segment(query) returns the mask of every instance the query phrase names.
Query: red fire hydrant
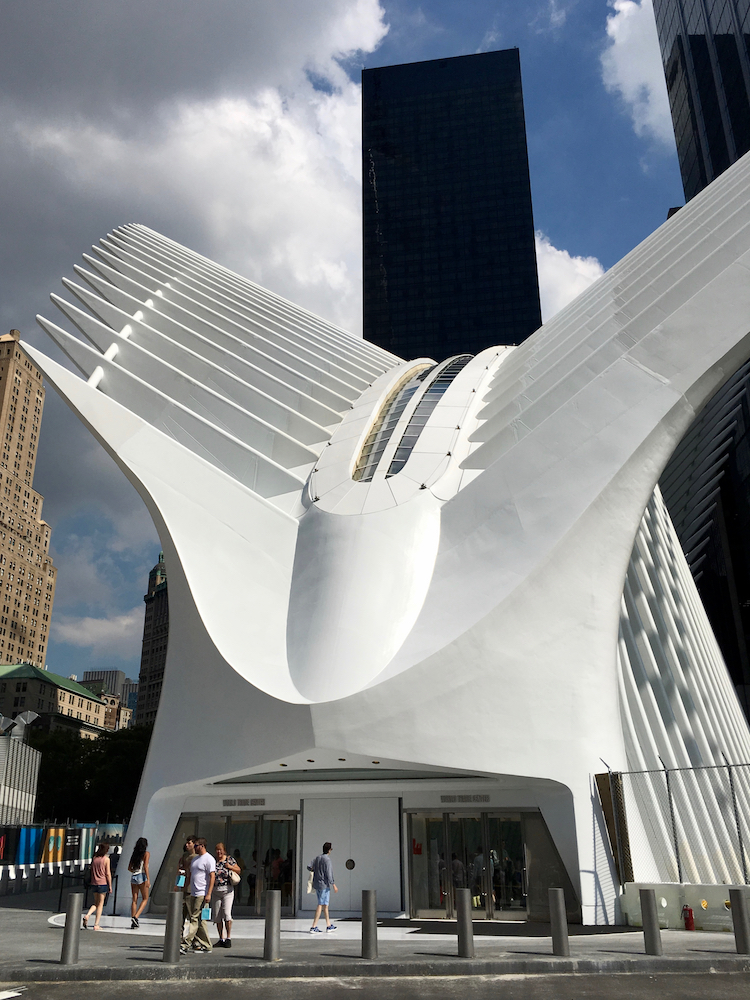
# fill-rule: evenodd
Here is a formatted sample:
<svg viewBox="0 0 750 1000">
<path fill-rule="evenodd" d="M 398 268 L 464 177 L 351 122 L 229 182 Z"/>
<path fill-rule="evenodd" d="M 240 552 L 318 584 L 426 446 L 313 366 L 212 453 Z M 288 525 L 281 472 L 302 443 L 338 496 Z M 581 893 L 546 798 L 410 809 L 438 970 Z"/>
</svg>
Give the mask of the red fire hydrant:
<svg viewBox="0 0 750 1000">
<path fill-rule="evenodd" d="M 695 926 L 693 909 L 685 904 L 682 909 L 682 914 L 686 931 L 695 931 Z"/>
</svg>

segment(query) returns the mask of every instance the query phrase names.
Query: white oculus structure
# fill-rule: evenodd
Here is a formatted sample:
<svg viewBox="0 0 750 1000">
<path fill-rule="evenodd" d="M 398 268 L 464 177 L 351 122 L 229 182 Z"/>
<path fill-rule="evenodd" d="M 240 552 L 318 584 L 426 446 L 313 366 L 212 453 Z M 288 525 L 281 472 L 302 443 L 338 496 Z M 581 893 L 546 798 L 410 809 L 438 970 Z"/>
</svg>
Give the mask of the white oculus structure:
<svg viewBox="0 0 750 1000">
<path fill-rule="evenodd" d="M 749 732 L 656 484 L 664 466 L 703 405 L 750 355 L 750 158 L 744 157 L 521 346 L 450 359 L 402 361 L 138 224 L 112 232 L 65 286 L 81 305 L 52 299 L 87 342 L 41 317 L 38 322 L 84 375 L 83 380 L 25 343 L 24 349 L 138 489 L 158 528 L 169 572 L 170 638 L 160 709 L 124 853 L 144 834 L 167 891 L 176 845 L 194 824 L 253 861 L 248 904 L 262 908 L 262 887 L 284 885 L 286 913 L 312 908 L 300 874 L 325 839 L 334 842 L 340 911 L 358 911 L 360 888 L 377 888 L 381 911 L 451 914 L 451 885 L 470 885 L 478 916 L 544 915 L 547 885 L 565 885 L 570 915 L 592 924 L 616 919 L 619 884 L 592 777 L 604 769 L 650 768 L 750 761 Z M 634 866 L 658 877 L 658 831 L 641 802 L 643 829 Z M 722 808 L 694 820 L 707 840 L 721 838 Z"/>
</svg>

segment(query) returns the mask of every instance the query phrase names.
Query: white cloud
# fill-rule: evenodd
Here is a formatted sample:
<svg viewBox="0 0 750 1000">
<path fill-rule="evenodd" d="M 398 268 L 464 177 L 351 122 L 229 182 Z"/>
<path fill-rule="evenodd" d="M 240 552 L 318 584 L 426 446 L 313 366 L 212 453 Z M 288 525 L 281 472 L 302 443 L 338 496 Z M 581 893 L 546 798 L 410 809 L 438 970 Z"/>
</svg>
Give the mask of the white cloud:
<svg viewBox="0 0 750 1000">
<path fill-rule="evenodd" d="M 549 0 L 549 14 L 550 26 L 553 28 L 562 27 L 566 21 L 567 15 L 567 9 L 560 4 L 559 0 Z"/>
<path fill-rule="evenodd" d="M 551 32 L 563 27 L 567 19 L 568 9 L 569 5 L 566 6 L 561 0 L 546 0 L 546 2 L 538 11 L 535 17 L 530 23 L 530 27 L 534 28 L 538 33 Z"/>
<path fill-rule="evenodd" d="M 58 642 L 85 649 L 96 655 L 119 658 L 124 660 L 136 658 L 140 648 L 143 625 L 143 607 L 139 606 L 126 613 L 106 618 L 80 617 L 58 614 L 53 617 L 52 628 L 53 638 Z"/>
<path fill-rule="evenodd" d="M 339 0 L 325 32 L 306 53 L 295 52 L 295 65 L 280 63 L 275 82 L 266 73 L 242 92 L 165 98 L 133 127 L 131 117 L 18 117 L 11 128 L 19 147 L 30 160 L 53 162 L 58 176 L 62 173 L 72 196 L 90 204 L 128 204 L 128 217 L 117 221 L 141 221 L 163 230 L 165 219 L 190 219 L 191 230 L 197 230 L 202 251 L 241 273 L 358 333 L 361 327 L 360 158 L 360 90 L 340 65 L 360 51 L 373 51 L 388 30 L 378 0 Z"/>
<path fill-rule="evenodd" d="M 609 0 L 614 12 L 608 16 L 606 29 L 610 43 L 601 56 L 603 80 L 607 90 L 620 96 L 627 106 L 637 135 L 651 139 L 670 148 L 674 148 L 674 137 L 665 80 L 651 0 Z"/>
<path fill-rule="evenodd" d="M 571 256 L 567 251 L 555 248 L 543 233 L 536 232 L 536 251 L 543 321 L 546 322 L 602 275 L 605 271 L 600 262 L 594 257 Z"/>
<path fill-rule="evenodd" d="M 294 96 L 270 87 L 247 98 L 219 98 L 162 109 L 162 128 L 155 134 L 125 136 L 93 124 L 19 124 L 18 131 L 30 153 L 53 155 L 73 186 L 85 188 L 90 198 L 126 197 L 135 186 L 136 218 L 121 221 L 147 221 L 159 211 L 159 202 L 168 197 L 174 211 L 190 212 L 201 227 L 209 253 L 226 265 L 349 327 L 358 326 L 360 309 L 359 162 L 359 88 L 348 82 L 332 94 L 322 93 L 306 80 Z"/>
</svg>

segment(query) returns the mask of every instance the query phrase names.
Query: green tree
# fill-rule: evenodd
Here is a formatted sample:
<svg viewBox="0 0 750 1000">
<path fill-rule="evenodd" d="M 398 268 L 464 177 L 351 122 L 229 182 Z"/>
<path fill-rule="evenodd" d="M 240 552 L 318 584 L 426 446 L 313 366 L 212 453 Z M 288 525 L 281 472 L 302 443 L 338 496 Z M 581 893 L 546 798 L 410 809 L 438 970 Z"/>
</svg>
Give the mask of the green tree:
<svg viewBox="0 0 750 1000">
<path fill-rule="evenodd" d="M 51 819 L 104 820 L 119 822 L 127 820 L 131 814 L 147 753 L 152 730 L 152 726 L 137 726 L 130 729 L 104 733 L 94 740 L 88 740 L 63 730 L 47 732 L 30 728 L 29 743 L 42 752 L 36 812 L 37 820 Z"/>
</svg>

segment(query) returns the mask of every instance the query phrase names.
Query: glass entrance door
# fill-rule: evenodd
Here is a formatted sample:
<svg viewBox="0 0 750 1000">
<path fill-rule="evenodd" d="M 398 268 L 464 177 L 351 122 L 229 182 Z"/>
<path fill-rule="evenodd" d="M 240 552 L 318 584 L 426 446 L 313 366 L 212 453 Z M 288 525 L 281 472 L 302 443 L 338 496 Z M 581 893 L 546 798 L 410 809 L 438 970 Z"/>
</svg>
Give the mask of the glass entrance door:
<svg viewBox="0 0 750 1000">
<path fill-rule="evenodd" d="M 235 889 L 234 908 L 243 907 L 243 915 L 256 915 L 256 893 L 258 866 L 259 833 L 260 817 L 255 817 L 232 819 L 229 826 L 227 849 L 241 868 L 241 881 Z"/>
<path fill-rule="evenodd" d="M 520 817 L 497 815 L 485 815 L 487 844 L 485 881 L 488 887 L 489 916 L 498 919 L 526 919 L 527 913 L 526 865 L 523 831 Z"/>
<path fill-rule="evenodd" d="M 437 814 L 409 813 L 411 916 L 419 918 L 451 918 L 456 916 L 456 889 L 469 888 L 474 919 L 527 919 L 526 865 L 523 826 L 521 814 L 478 813 L 474 814 L 449 813 Z"/>
<path fill-rule="evenodd" d="M 449 880 L 450 890 L 448 902 L 448 916 L 456 916 L 455 890 L 459 888 L 468 888 L 470 892 L 473 917 L 478 918 L 491 915 L 487 909 L 487 887 L 485 883 L 485 848 L 481 815 L 456 815 L 447 814 L 447 822 L 449 865 Z"/>
<path fill-rule="evenodd" d="M 168 894 L 176 879 L 178 861 L 187 835 L 193 834 L 207 838 L 209 852 L 214 854 L 216 842 L 222 841 L 229 855 L 234 857 L 241 869 L 240 882 L 234 891 L 234 911 L 237 916 L 262 916 L 265 912 L 265 894 L 270 889 L 279 889 L 282 894 L 282 915 L 295 916 L 296 852 L 297 823 L 296 814 L 257 814 L 241 813 L 236 815 L 204 814 L 183 815 L 178 823 L 169 848 L 159 872 L 152 897 L 157 908 L 156 912 L 165 912 Z"/>
<path fill-rule="evenodd" d="M 261 820 L 258 858 L 259 859 L 256 887 L 256 912 L 260 915 L 265 915 L 265 895 L 268 890 L 276 889 L 281 891 L 281 915 L 286 916 L 294 916 L 296 873 L 296 822 L 294 817 L 264 815 Z"/>
<path fill-rule="evenodd" d="M 448 889 L 448 876 L 446 864 L 445 831 L 445 824 L 443 815 L 434 816 L 419 814 L 410 814 L 410 837 L 411 841 L 410 864 L 411 908 L 413 916 L 443 918 L 446 912 Z"/>
</svg>

